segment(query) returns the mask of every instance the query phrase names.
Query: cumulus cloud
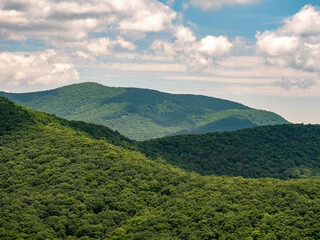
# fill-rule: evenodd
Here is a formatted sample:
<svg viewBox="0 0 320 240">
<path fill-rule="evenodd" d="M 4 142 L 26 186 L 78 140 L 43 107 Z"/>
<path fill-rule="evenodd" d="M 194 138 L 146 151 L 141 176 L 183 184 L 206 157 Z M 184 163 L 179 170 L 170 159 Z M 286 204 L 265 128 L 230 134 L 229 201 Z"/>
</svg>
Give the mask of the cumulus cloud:
<svg viewBox="0 0 320 240">
<path fill-rule="evenodd" d="M 175 61 L 185 64 L 191 70 L 196 70 L 211 67 L 215 60 L 229 54 L 234 45 L 224 36 L 206 36 L 201 39 L 197 39 L 192 30 L 184 25 L 174 25 L 178 14 L 168 6 L 174 3 L 173 0 L 166 1 L 167 5 L 156 0 L 93 0 L 89 1 L 81 0 L 41 0 L 37 1 L 31 0 L 2 0 L 0 4 L 0 37 L 7 40 L 22 40 L 31 39 L 42 40 L 60 51 L 69 52 L 71 56 L 79 58 L 79 62 L 101 60 L 98 56 L 111 57 L 118 56 L 120 52 L 131 52 L 137 50 L 136 39 L 145 37 L 149 33 L 166 33 L 169 40 L 157 39 L 156 35 L 152 35 L 154 39 L 146 52 L 151 51 L 155 59 L 162 59 L 162 61 Z"/>
<path fill-rule="evenodd" d="M 309 35 L 319 35 L 320 25 L 320 9 L 319 7 L 315 7 L 311 5 L 306 5 L 296 14 L 295 15 L 284 20 L 285 25 L 279 30 L 284 34 L 297 34 L 302 35 L 300 34 Z"/>
<path fill-rule="evenodd" d="M 190 28 L 182 26 L 180 26 L 176 28 L 175 34 L 174 34 L 177 40 L 177 42 L 182 43 L 190 42 L 194 42 L 196 39 L 193 33 Z"/>
<path fill-rule="evenodd" d="M 177 13 L 166 5 L 156 0 L 62 0 L 1 0 L 0 5 L 0 39 L 5 40 L 13 40 L 22 42 L 30 39 L 42 42 L 54 49 L 25 55 L 17 53 L 1 53 L 1 82 L 16 85 L 27 85 L 51 83 L 56 78 L 55 82 L 64 82 L 68 79 L 77 79 L 79 76 L 73 64 L 86 64 L 101 61 L 100 56 L 112 57 L 119 53 L 136 51 L 137 47 L 134 41 L 140 37 L 144 37 L 149 33 L 171 33 Z M 131 35 L 136 37 L 130 39 Z M 64 59 L 60 59 L 63 54 Z"/>
<path fill-rule="evenodd" d="M 118 48 L 129 50 L 131 51 L 136 49 L 136 47 L 132 42 L 124 40 L 122 37 L 118 37 L 116 40 L 112 40 L 109 38 L 100 38 L 92 39 L 88 41 L 82 42 L 79 44 L 77 44 L 79 49 L 79 46 L 81 46 L 82 50 L 87 52 L 96 56 L 101 55 L 108 55 L 113 53 L 115 47 L 120 47 Z"/>
<path fill-rule="evenodd" d="M 267 31 L 262 34 L 258 34 L 256 37 L 258 38 L 257 47 L 259 53 L 261 54 L 265 54 L 269 56 L 275 56 L 273 57 L 284 55 L 289 55 L 293 53 L 297 50 L 298 50 L 301 44 L 300 39 L 298 36 L 278 36 L 277 33 Z"/>
<path fill-rule="evenodd" d="M 0 82 L 9 85 L 13 86 L 26 85 L 45 85 L 53 83 L 66 83 L 66 82 L 79 79 L 79 74 L 75 69 L 74 65 L 69 63 L 70 61 L 67 56 L 59 53 L 55 50 L 50 49 L 42 52 L 37 53 L 25 54 L 21 54 L 5 52 L 0 53 Z"/>
<path fill-rule="evenodd" d="M 86 44 L 88 50 L 92 53 L 96 55 L 103 54 L 107 54 L 111 53 L 111 44 L 110 39 L 106 38 L 97 38 L 99 39 L 94 39 L 89 42 L 87 46 Z"/>
<path fill-rule="evenodd" d="M 155 0 L 91 0 L 93 1 L 73 0 L 60 1 L 54 0 L 41 0 L 37 1 L 31 0 L 4 0 L 0 2 L 0 35 L 4 38 L 13 40 L 36 39 L 51 41 L 59 39 L 70 40 L 79 40 L 87 38 L 90 33 L 94 33 L 123 30 L 127 31 L 154 32 L 167 31 L 171 26 L 173 21 L 176 17 L 176 12 L 171 9 L 167 6 Z"/>
<path fill-rule="evenodd" d="M 243 5 L 252 4 L 260 2 L 260 0 L 191 0 L 191 3 L 195 6 L 199 7 L 203 10 L 217 10 L 221 8 L 225 5 L 234 5 L 239 4 Z"/>
<path fill-rule="evenodd" d="M 128 12 L 132 13 L 127 17 L 119 22 L 119 29 L 124 30 L 147 32 L 158 32 L 166 30 L 170 26 L 172 22 L 176 17 L 176 13 L 168 7 L 156 1 L 150 1 L 147 5 L 146 1 L 134 0 L 133 2 L 131 11 Z M 130 3 L 133 1 L 131 0 Z"/>
<path fill-rule="evenodd" d="M 210 36 L 210 35 L 200 40 L 199 47 L 198 46 L 199 51 L 206 54 L 210 56 L 221 56 L 225 54 L 229 53 L 232 47 L 232 43 L 224 36 L 214 37 L 216 36 Z"/>
<path fill-rule="evenodd" d="M 137 46 L 133 43 L 124 39 L 125 38 L 120 37 L 119 36 L 115 42 L 114 40 L 114 45 L 117 46 L 118 46 L 122 49 L 126 49 L 131 51 L 135 50 Z"/>
<path fill-rule="evenodd" d="M 196 38 L 190 28 L 183 26 L 177 26 L 174 32 L 175 40 L 172 42 L 161 40 L 155 40 L 150 47 L 150 50 L 155 53 L 155 55 L 161 58 L 165 55 L 168 60 L 175 61 L 179 61 L 187 65 L 189 70 L 199 70 L 210 67 L 214 64 L 214 61 L 220 58 L 229 54 L 233 48 L 234 44 L 229 41 L 227 37 L 223 36 L 213 36 L 209 35 L 199 40 Z"/>
<path fill-rule="evenodd" d="M 320 72 L 320 8 L 310 5 L 306 5 L 295 15 L 284 20 L 283 26 L 273 31 L 266 31 L 262 33 L 257 33 L 256 38 L 257 38 L 256 51 L 258 55 L 265 57 L 267 63 L 280 66 L 287 67 L 287 66 L 308 71 L 316 71 Z"/>
</svg>

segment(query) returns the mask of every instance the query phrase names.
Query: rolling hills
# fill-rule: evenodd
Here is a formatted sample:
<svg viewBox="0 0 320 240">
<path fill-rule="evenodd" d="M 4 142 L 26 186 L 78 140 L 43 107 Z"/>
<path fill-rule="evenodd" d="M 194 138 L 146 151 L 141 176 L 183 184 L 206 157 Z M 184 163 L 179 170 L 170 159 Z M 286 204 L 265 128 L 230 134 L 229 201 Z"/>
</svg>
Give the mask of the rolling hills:
<svg viewBox="0 0 320 240">
<path fill-rule="evenodd" d="M 184 171 L 163 162 L 150 160 L 137 151 L 131 151 L 117 145 L 130 144 L 126 138 L 104 127 L 82 122 L 72 122 L 50 115 L 21 107 L 0 96 L 0 239 L 174 239 L 320 239 L 319 229 L 320 204 L 320 180 L 295 180 L 285 181 L 268 178 L 264 179 L 245 179 L 241 177 L 230 177 L 202 176 Z"/>
<path fill-rule="evenodd" d="M 0 92 L 0 94 L 19 104 L 35 110 L 43 111 L 49 113 L 71 120 L 78 120 L 103 125 L 120 132 L 124 136 L 137 140 L 144 140 L 166 136 L 191 133 L 204 133 L 216 131 L 230 131 L 257 126 L 288 123 L 286 120 L 274 113 L 265 111 L 252 109 L 241 104 L 225 100 L 210 97 L 194 95 L 184 95 L 170 94 L 152 90 L 133 88 L 122 88 L 108 87 L 95 83 L 80 83 L 48 91 L 29 93 L 10 93 Z"/>
</svg>

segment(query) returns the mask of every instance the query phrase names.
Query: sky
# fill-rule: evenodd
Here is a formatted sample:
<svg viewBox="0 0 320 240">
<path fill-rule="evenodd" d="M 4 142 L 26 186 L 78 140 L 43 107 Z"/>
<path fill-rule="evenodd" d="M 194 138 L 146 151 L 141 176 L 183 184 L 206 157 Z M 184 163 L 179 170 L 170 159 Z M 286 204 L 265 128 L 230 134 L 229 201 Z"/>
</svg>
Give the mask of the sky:
<svg viewBox="0 0 320 240">
<path fill-rule="evenodd" d="M 320 124 L 320 24 L 320 0 L 305 1 L 299 0 L 103 0 L 0 0 L 0 91 L 17 92 L 29 92 L 46 90 L 81 82 L 97 82 L 107 86 L 148 88 L 171 93 L 185 93 L 205 95 L 236 101 L 251 107 L 276 112 L 291 122 Z"/>
</svg>

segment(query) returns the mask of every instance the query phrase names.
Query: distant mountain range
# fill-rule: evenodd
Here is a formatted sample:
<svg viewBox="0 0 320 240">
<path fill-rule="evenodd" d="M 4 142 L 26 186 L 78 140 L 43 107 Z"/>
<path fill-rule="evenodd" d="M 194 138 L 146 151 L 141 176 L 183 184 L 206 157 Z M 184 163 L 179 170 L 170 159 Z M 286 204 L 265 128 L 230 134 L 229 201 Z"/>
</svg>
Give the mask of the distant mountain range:
<svg viewBox="0 0 320 240">
<path fill-rule="evenodd" d="M 280 116 L 271 112 L 253 109 L 238 103 L 211 97 L 197 95 L 179 94 L 170 94 L 148 89 L 107 87 L 96 83 L 80 83 L 47 91 L 28 93 L 10 93 L 0 92 L 0 95 L 4 96 L 11 100 L 16 102 L 29 108 L 53 114 L 71 120 L 78 120 L 103 125 L 119 132 L 125 136 L 137 140 L 144 140 L 166 136 L 192 133 L 201 133 L 230 131 L 264 125 L 284 124 L 288 122 Z"/>
</svg>

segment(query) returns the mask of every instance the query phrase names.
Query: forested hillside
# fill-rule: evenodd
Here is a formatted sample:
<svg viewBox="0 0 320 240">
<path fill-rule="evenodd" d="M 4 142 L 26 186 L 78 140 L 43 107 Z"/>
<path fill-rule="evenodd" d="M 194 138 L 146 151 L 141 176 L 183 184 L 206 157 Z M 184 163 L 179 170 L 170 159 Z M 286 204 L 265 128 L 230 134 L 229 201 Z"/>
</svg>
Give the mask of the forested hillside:
<svg viewBox="0 0 320 240">
<path fill-rule="evenodd" d="M 225 100 L 210 97 L 193 95 L 181 95 L 164 93 L 152 90 L 133 88 L 122 88 L 108 87 L 95 83 L 81 83 L 60 88 L 53 90 L 40 92 L 17 94 L 0 92 L 0 95 L 5 96 L 14 101 L 29 108 L 53 114 L 71 120 L 79 120 L 103 125 L 118 131 L 123 135 L 132 139 L 141 140 L 179 134 L 194 133 L 204 133 L 216 131 L 229 131 L 263 125 L 288 123 L 285 119 L 271 112 L 251 109 L 241 104 Z"/>
<path fill-rule="evenodd" d="M 268 177 L 284 179 L 299 178 L 320 178 L 320 125 L 299 125 L 289 124 L 287 125 L 263 126 L 250 129 L 244 129 L 233 132 L 214 133 L 210 133 L 202 135 L 183 135 L 151 140 L 140 143 L 141 149 L 148 156 L 155 158 L 162 157 L 170 163 L 190 171 L 194 171 L 204 175 L 209 175 L 214 174 L 218 175 L 239 176 L 254 178 Z"/>
<path fill-rule="evenodd" d="M 122 144 L 130 144 L 126 139 L 111 131 L 83 123 L 76 124 L 39 112 L 27 110 L 1 97 L 0 98 L 0 239 L 7 239 L 175 239 L 320 239 L 320 195 L 320 180 L 296 180 L 286 181 L 271 179 L 245 179 L 241 177 L 229 177 L 203 176 L 193 173 L 189 173 L 162 162 L 149 160 L 137 151 L 130 151 L 110 143 L 112 141 Z M 95 140 L 105 135 L 106 140 Z"/>
</svg>

